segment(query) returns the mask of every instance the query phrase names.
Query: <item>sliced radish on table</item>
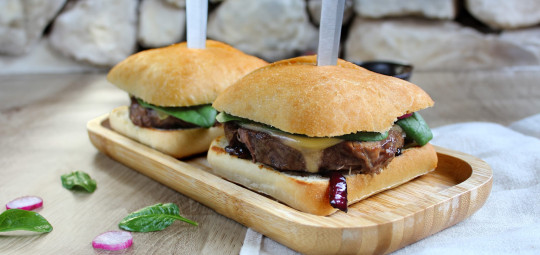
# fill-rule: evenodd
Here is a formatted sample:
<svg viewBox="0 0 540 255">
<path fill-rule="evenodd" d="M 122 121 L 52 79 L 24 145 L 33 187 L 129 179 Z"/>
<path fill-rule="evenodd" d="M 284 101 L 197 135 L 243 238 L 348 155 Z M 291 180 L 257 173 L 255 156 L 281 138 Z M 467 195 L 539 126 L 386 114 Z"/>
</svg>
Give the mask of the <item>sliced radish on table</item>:
<svg viewBox="0 0 540 255">
<path fill-rule="evenodd" d="M 32 210 L 42 207 L 43 205 L 43 201 L 40 197 L 34 196 L 24 196 L 15 199 L 11 201 L 6 204 L 6 209 L 13 209 Z"/>
<path fill-rule="evenodd" d="M 101 234 L 94 238 L 92 242 L 92 246 L 97 249 L 114 250 L 118 250 L 125 249 L 131 246 L 133 242 L 132 234 L 130 232 L 122 231 L 110 231 Z"/>
</svg>

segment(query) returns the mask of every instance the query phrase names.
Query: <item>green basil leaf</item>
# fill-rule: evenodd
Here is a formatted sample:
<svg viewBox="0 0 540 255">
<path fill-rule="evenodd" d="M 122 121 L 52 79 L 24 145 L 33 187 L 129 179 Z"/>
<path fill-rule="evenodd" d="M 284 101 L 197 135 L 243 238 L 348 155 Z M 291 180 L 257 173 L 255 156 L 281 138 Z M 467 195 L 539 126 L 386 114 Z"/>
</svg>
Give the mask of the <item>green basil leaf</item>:
<svg viewBox="0 0 540 255">
<path fill-rule="evenodd" d="M 87 173 L 80 171 L 76 171 L 71 173 L 62 175 L 61 178 L 62 184 L 66 189 L 73 190 L 84 190 L 90 193 L 94 192 L 96 190 L 97 184 L 96 186 L 96 181 L 92 179 L 91 178 Z"/>
<path fill-rule="evenodd" d="M 398 120 L 397 123 L 404 131 L 408 137 L 412 138 L 418 145 L 422 146 L 428 143 L 433 137 L 431 130 L 419 113 L 415 112 L 412 116 L 404 119 Z"/>
<path fill-rule="evenodd" d="M 383 133 L 375 132 L 358 132 L 351 134 L 335 137 L 340 139 L 352 141 L 379 141 L 388 138 L 388 132 Z M 220 112 L 216 117 L 216 120 L 222 123 L 232 121 L 236 121 L 242 123 L 254 123 L 265 126 L 264 127 L 272 130 L 276 130 L 287 133 L 287 132 L 280 130 L 270 126 L 254 122 L 243 118 L 228 114 L 224 112 Z M 299 134 L 294 134 L 297 135 L 304 136 Z"/>
<path fill-rule="evenodd" d="M 387 132 L 382 133 L 376 132 L 358 132 L 356 133 L 339 136 L 337 138 L 350 141 L 380 141 L 387 138 L 389 133 Z"/>
<path fill-rule="evenodd" d="M 0 214 L 0 232 L 5 232 L 9 231 L 22 230 L 37 232 L 42 233 L 51 232 L 53 228 L 49 222 L 45 218 L 39 214 L 35 212 L 18 209 L 9 209 Z"/>
<path fill-rule="evenodd" d="M 206 105 L 202 105 L 189 107 L 164 107 L 152 105 L 145 102 L 137 98 L 138 103 L 142 106 L 146 108 L 150 108 L 164 113 L 187 122 L 206 128 L 212 127 L 214 125 L 217 112 L 210 104 Z"/>
<path fill-rule="evenodd" d="M 147 232 L 163 230 L 172 224 L 176 220 L 184 221 L 196 226 L 199 225 L 195 222 L 180 216 L 178 205 L 171 203 L 165 204 L 157 204 L 143 208 L 126 216 L 119 224 L 120 228 L 128 231 L 137 232 Z"/>
</svg>

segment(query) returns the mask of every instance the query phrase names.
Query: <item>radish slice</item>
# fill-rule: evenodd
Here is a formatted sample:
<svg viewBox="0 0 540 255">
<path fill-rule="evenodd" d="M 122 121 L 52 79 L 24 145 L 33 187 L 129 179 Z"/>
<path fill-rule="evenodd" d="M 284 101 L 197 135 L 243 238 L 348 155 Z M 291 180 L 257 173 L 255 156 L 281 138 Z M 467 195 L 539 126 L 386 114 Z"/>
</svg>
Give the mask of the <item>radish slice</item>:
<svg viewBox="0 0 540 255">
<path fill-rule="evenodd" d="M 110 231 L 101 234 L 94 238 L 92 242 L 92 246 L 97 249 L 114 250 L 118 250 L 125 249 L 131 246 L 133 242 L 132 234 L 130 232 L 122 231 Z"/>
<path fill-rule="evenodd" d="M 397 118 L 399 119 L 399 120 L 411 117 L 413 114 L 414 113 L 407 113 L 409 114 L 405 114 Z"/>
<path fill-rule="evenodd" d="M 26 210 L 30 211 L 43 206 L 43 201 L 40 197 L 34 196 L 24 196 L 15 199 L 11 201 L 6 204 L 6 209 L 19 209 Z"/>
</svg>

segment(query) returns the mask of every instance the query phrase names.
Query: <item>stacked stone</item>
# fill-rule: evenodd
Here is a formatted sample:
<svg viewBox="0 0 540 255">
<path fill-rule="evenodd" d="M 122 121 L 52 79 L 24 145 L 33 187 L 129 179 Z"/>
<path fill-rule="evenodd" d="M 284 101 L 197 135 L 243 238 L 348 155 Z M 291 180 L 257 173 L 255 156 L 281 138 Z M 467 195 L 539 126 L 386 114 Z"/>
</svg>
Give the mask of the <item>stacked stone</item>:
<svg viewBox="0 0 540 255">
<path fill-rule="evenodd" d="M 417 70 L 452 70 L 489 69 L 506 67 L 540 65 L 540 0 L 347 0 L 344 19 L 341 57 L 351 61 L 386 60 L 413 63 Z M 27 72 L 62 72 L 95 70 L 99 68 L 107 69 L 139 50 L 164 46 L 185 40 L 185 0 L 1 0 L 0 6 L 0 73 Z M 208 30 L 208 38 L 225 42 L 247 53 L 272 61 L 315 52 L 317 44 L 321 0 L 211 0 Z M 474 20 L 471 27 L 463 17 Z"/>
<path fill-rule="evenodd" d="M 513 66 L 540 65 L 540 28 L 527 28 L 540 23 L 540 2 L 533 0 L 464 0 L 466 10 L 475 18 L 491 28 L 492 33 L 486 34 L 456 22 L 458 12 L 462 2 L 455 0 L 410 0 L 406 1 L 394 0 L 355 0 L 355 11 L 357 15 L 351 27 L 346 43 L 344 58 L 356 61 L 381 59 L 413 63 L 417 70 L 451 70 L 492 69 Z"/>
</svg>

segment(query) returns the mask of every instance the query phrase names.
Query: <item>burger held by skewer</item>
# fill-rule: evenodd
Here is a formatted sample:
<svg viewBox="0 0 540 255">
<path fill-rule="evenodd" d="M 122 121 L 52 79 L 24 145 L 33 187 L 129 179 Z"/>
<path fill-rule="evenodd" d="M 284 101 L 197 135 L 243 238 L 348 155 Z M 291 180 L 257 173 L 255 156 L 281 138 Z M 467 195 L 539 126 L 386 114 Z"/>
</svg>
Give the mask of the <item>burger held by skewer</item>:
<svg viewBox="0 0 540 255">
<path fill-rule="evenodd" d="M 437 164 L 437 156 L 433 147 L 428 142 L 433 137 L 429 128 L 417 111 L 430 107 L 435 104 L 429 95 L 418 86 L 400 79 L 375 73 L 340 59 L 336 66 L 316 66 L 316 56 L 304 56 L 276 62 L 248 74 L 218 96 L 212 106 L 220 112 L 216 119 L 224 125 L 225 134 L 212 142 L 207 158 L 215 174 L 253 190 L 267 195 L 297 210 L 318 215 L 329 215 L 338 210 L 346 211 L 349 206 L 369 196 L 404 183 L 435 169 Z"/>
<path fill-rule="evenodd" d="M 131 105 L 115 108 L 109 115 L 110 124 L 113 130 L 164 153 L 177 158 L 181 158 L 207 151 L 211 141 L 218 136 L 223 135 L 223 129 L 220 124 L 215 122 L 216 111 L 211 105 L 219 93 L 248 73 L 267 64 L 261 59 L 246 54 L 228 45 L 217 41 L 207 40 L 205 49 L 188 48 L 186 42 L 160 48 L 143 51 L 129 57 L 112 68 L 107 77 L 108 81 L 127 92 L 131 99 Z"/>
</svg>

